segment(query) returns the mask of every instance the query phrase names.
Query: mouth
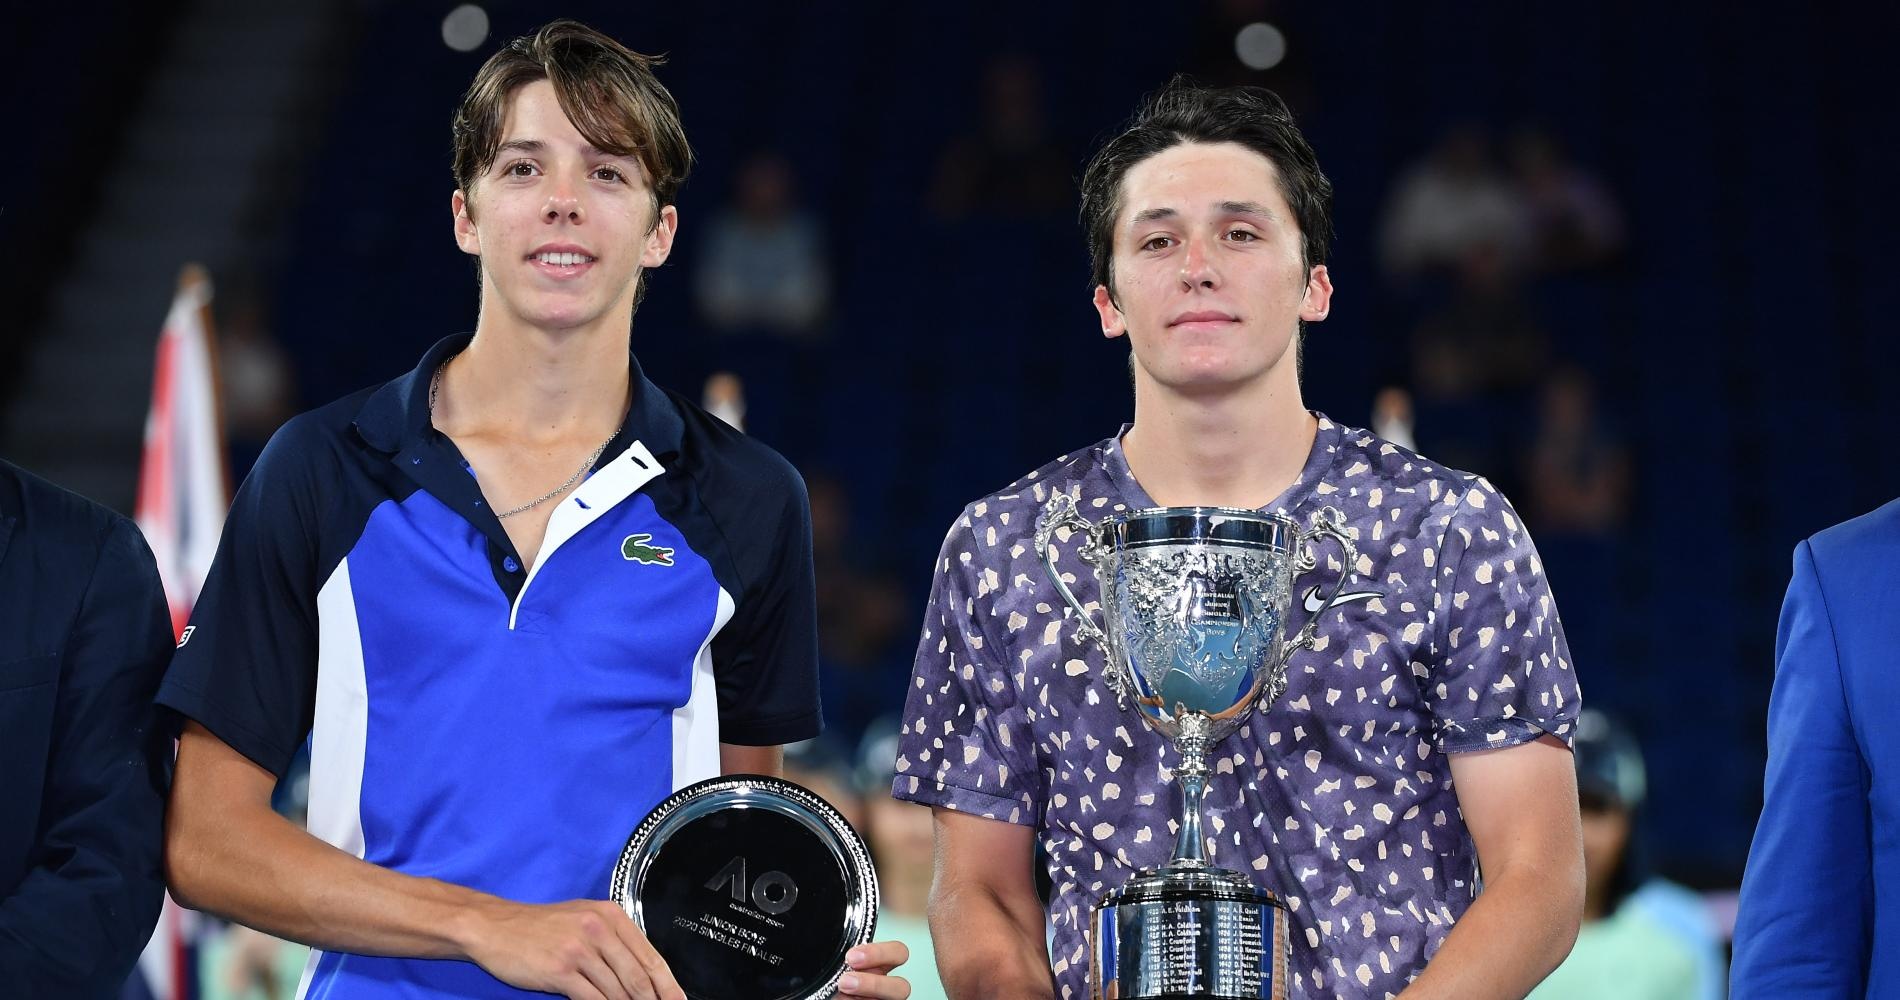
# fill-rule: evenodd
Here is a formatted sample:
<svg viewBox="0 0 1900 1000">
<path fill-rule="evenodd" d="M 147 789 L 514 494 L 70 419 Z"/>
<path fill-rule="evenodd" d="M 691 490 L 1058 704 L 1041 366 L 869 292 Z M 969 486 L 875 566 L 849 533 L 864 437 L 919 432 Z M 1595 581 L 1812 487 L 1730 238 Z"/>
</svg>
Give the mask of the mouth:
<svg viewBox="0 0 1900 1000">
<path fill-rule="evenodd" d="M 550 252 L 533 254 L 530 259 L 558 266 L 574 266 L 580 264 L 593 262 L 597 259 L 584 253 L 572 252 Z"/>
<path fill-rule="evenodd" d="M 1217 311 L 1195 311 L 1182 314 L 1171 320 L 1168 325 L 1174 328 L 1210 329 L 1239 322 L 1238 318 L 1230 314 Z"/>
<path fill-rule="evenodd" d="M 544 248 L 528 255 L 526 259 L 536 270 L 554 277 L 569 277 L 581 274 L 597 261 L 596 257 L 578 248 L 568 248 L 552 249 Z"/>
</svg>

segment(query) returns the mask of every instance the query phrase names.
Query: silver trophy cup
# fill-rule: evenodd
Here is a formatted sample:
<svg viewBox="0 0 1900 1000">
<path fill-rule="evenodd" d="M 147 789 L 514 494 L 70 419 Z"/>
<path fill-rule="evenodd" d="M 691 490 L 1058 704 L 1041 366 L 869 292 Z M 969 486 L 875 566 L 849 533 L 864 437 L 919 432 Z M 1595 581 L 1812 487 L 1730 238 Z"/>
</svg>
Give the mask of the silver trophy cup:
<svg viewBox="0 0 1900 1000">
<path fill-rule="evenodd" d="M 1123 513 L 1092 524 L 1077 511 L 1073 498 L 1058 492 L 1038 518 L 1034 543 L 1044 568 L 1079 621 L 1078 638 L 1105 645 L 1107 681 L 1124 710 L 1131 703 L 1147 725 L 1174 743 L 1181 759 L 1173 772 L 1182 791 L 1182 816 L 1173 858 L 1158 868 L 1145 869 L 1098 903 L 1091 924 L 1091 992 L 1099 1000 L 1169 1000 L 1190 997 L 1232 1000 L 1286 997 L 1290 938 L 1289 911 L 1278 897 L 1238 873 L 1208 863 L 1201 817 L 1210 750 L 1244 723 L 1259 703 L 1271 703 L 1285 691 L 1287 656 L 1313 645 L 1319 620 L 1334 605 L 1357 556 L 1336 509 L 1322 508 L 1305 530 L 1288 517 L 1227 507 L 1169 507 Z M 1324 605 L 1291 640 L 1283 625 L 1293 606 L 1295 578 L 1319 566 L 1313 543 L 1331 537 L 1344 549 L 1344 567 Z M 1052 543 L 1065 532 L 1082 538 L 1076 553 L 1098 579 L 1106 629 L 1097 626 L 1057 568 Z"/>
</svg>

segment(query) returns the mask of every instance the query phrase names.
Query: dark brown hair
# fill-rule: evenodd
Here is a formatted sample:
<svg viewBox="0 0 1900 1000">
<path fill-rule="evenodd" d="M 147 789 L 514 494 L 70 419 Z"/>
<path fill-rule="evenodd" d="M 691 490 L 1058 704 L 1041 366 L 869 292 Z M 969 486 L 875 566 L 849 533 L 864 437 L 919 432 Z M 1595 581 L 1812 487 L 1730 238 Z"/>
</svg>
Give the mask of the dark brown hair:
<svg viewBox="0 0 1900 1000">
<path fill-rule="evenodd" d="M 1306 270 L 1327 262 L 1332 234 L 1332 187 L 1284 102 L 1272 91 L 1257 87 L 1206 88 L 1179 77 L 1145 100 L 1131 120 L 1091 158 L 1082 177 L 1080 219 L 1085 228 L 1092 260 L 1092 286 L 1106 286 L 1113 292 L 1112 240 L 1122 201 L 1121 184 L 1130 168 L 1170 147 L 1187 143 L 1236 143 L 1264 156 L 1275 166 L 1280 188 L 1302 235 L 1302 255 Z"/>
<path fill-rule="evenodd" d="M 694 159 L 681 124 L 677 102 L 651 72 L 664 58 L 635 53 L 608 36 L 572 20 L 557 20 L 514 40 L 490 58 L 476 74 L 453 120 L 453 172 L 457 186 L 466 194 L 495 161 L 502 139 L 501 130 L 509 98 L 522 86 L 544 78 L 552 82 L 561 110 L 590 144 L 603 152 L 636 158 L 646 171 L 657 209 L 674 203 Z"/>
</svg>

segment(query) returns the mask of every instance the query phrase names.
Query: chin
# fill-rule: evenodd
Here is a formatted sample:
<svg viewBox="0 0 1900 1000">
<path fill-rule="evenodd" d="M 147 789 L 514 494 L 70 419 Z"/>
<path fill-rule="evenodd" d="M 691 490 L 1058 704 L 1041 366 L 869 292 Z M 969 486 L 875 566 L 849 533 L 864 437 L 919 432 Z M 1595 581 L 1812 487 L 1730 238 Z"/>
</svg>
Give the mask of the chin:
<svg viewBox="0 0 1900 1000">
<path fill-rule="evenodd" d="M 1268 370 L 1258 366 L 1242 366 L 1225 359 L 1201 361 L 1173 365 L 1162 371 L 1149 373 L 1155 382 L 1169 389 L 1185 392 L 1200 392 L 1240 386 L 1264 377 Z"/>
<path fill-rule="evenodd" d="M 518 314 L 523 322 L 534 327 L 547 330 L 561 330 L 585 327 L 595 323 L 604 314 L 604 310 L 575 307 L 552 307 L 548 308 L 524 310 Z"/>
</svg>

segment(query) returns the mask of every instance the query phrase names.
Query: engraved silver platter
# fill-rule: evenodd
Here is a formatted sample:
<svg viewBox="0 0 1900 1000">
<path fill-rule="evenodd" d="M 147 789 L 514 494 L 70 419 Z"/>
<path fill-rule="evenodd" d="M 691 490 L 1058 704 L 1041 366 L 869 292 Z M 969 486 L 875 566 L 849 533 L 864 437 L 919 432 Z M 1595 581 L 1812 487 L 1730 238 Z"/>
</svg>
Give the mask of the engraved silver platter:
<svg viewBox="0 0 1900 1000">
<path fill-rule="evenodd" d="M 876 873 L 863 840 L 834 808 L 809 790 L 779 778 L 757 775 L 728 775 L 687 786 L 660 803 L 632 833 L 613 872 L 609 895 L 639 924 L 691 1000 L 823 1000 L 834 996 L 848 950 L 873 939 L 879 895 Z"/>
</svg>

